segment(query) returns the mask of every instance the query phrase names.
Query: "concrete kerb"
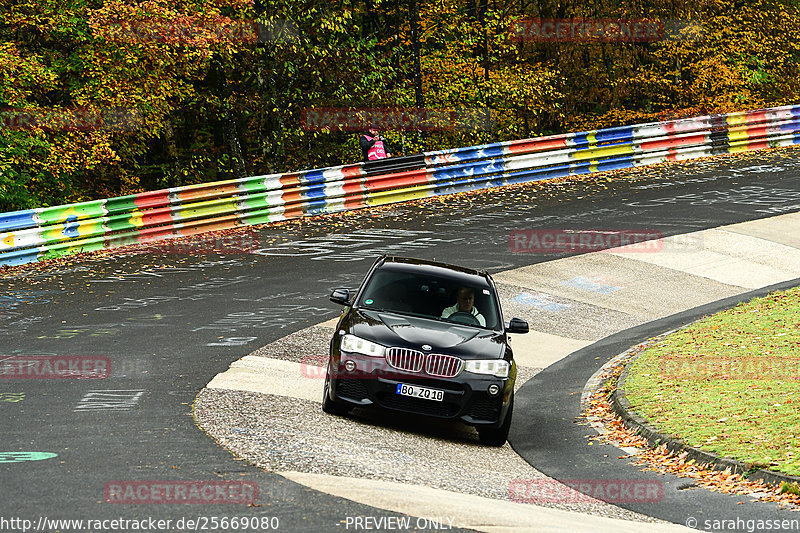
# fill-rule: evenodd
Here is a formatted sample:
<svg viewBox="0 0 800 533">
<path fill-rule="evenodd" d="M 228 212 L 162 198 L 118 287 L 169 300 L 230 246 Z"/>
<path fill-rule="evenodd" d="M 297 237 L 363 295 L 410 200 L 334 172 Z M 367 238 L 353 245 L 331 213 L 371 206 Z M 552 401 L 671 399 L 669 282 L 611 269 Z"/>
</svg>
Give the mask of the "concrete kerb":
<svg viewBox="0 0 800 533">
<path fill-rule="evenodd" d="M 760 481 L 773 485 L 781 486 L 782 482 L 800 484 L 800 477 L 754 467 L 744 462 L 714 454 L 689 445 L 680 439 L 660 432 L 633 410 L 626 396 L 625 389 L 625 384 L 632 365 L 642 354 L 643 350 L 627 359 L 624 363 L 624 368 L 611 395 L 611 405 L 613 410 L 623 421 L 627 427 L 646 439 L 649 445 L 654 448 L 663 445 L 671 452 L 676 454 L 685 452 L 688 458 L 698 464 L 720 471 L 728 470 L 732 473 L 740 474 L 749 480 Z"/>
</svg>

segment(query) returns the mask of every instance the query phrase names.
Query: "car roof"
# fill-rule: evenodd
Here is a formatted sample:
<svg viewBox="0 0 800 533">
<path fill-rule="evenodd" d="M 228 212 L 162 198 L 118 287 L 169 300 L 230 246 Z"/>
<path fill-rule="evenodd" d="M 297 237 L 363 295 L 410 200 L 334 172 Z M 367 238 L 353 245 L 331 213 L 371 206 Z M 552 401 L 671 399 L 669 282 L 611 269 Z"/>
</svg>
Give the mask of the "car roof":
<svg viewBox="0 0 800 533">
<path fill-rule="evenodd" d="M 434 261 L 415 258 L 395 256 L 383 256 L 378 261 L 377 269 L 387 268 L 393 270 L 417 273 L 425 273 L 458 279 L 477 281 L 475 277 L 481 278 L 484 283 L 488 281 L 489 276 L 487 272 L 450 264 Z"/>
</svg>

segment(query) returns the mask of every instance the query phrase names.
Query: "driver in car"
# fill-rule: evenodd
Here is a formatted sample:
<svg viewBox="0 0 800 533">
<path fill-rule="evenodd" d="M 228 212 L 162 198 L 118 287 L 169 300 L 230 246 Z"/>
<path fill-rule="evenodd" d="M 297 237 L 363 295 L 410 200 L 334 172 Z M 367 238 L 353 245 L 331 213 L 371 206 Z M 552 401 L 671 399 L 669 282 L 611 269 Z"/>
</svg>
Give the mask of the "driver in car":
<svg viewBox="0 0 800 533">
<path fill-rule="evenodd" d="M 450 307 L 444 309 L 441 316 L 443 318 L 447 318 L 456 313 L 468 313 L 474 317 L 481 326 L 485 327 L 486 325 L 485 319 L 478 311 L 474 304 L 474 292 L 472 288 L 463 287 L 458 290 L 457 297 L 457 303 Z"/>
</svg>

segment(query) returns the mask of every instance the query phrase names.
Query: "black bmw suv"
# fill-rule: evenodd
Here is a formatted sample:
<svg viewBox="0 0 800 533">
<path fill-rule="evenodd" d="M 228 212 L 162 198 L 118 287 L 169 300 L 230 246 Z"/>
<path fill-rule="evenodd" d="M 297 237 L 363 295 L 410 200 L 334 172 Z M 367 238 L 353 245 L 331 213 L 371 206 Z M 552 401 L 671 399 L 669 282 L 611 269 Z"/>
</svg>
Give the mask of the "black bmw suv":
<svg viewBox="0 0 800 533">
<path fill-rule="evenodd" d="M 506 441 L 512 418 L 516 366 L 507 339 L 507 333 L 528 333 L 528 323 L 516 317 L 504 325 L 499 301 L 493 281 L 487 273 L 450 265 L 418 259 L 382 256 L 374 264 L 354 295 L 347 289 L 335 289 L 329 299 L 345 307 L 332 338 L 322 407 L 326 413 L 344 415 L 353 408 L 376 406 L 386 409 L 450 419 L 458 419 L 477 428 L 482 443 L 501 447 Z"/>
</svg>

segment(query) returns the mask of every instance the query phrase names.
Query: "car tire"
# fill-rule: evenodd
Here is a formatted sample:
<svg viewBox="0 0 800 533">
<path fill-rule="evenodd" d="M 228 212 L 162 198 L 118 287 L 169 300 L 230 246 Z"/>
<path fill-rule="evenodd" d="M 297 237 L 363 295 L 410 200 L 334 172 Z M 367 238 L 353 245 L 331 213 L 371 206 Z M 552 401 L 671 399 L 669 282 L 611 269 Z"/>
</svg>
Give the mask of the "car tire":
<svg viewBox="0 0 800 533">
<path fill-rule="evenodd" d="M 478 429 L 480 442 L 485 445 L 497 447 L 503 446 L 507 440 L 511 424 L 514 404 L 514 396 L 512 395 L 507 412 L 502 424 L 496 428 L 492 428 Z"/>
<path fill-rule="evenodd" d="M 326 374 L 322 403 L 322 409 L 325 413 L 338 416 L 346 416 L 350 410 L 349 408 L 331 399 L 329 390 L 330 386 L 330 377 Z"/>
</svg>

